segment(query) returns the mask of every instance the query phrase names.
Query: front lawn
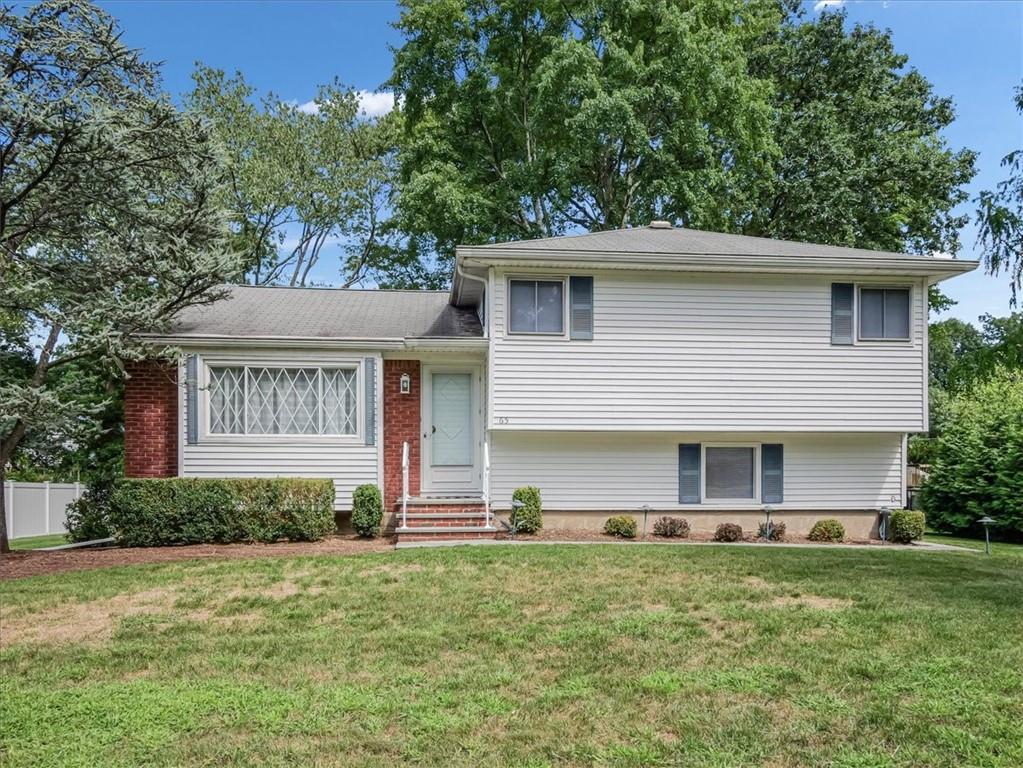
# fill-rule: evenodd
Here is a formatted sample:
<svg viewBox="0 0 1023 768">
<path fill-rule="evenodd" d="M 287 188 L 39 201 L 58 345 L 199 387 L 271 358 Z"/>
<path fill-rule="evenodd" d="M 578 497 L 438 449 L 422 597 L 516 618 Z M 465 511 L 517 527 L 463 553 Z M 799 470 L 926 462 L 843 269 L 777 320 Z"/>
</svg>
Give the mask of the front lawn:
<svg viewBox="0 0 1023 768">
<path fill-rule="evenodd" d="M 69 573 L 0 583 L 0 765 L 15 766 L 257 765 L 384 766 L 399 764 L 477 766 L 613 765 L 786 766 L 1019 766 L 1023 759 L 1023 562 L 1015 557 L 880 550 L 541 545 L 403 551 L 355 556 L 188 562 Z"/>
<path fill-rule="evenodd" d="M 12 550 L 27 550 L 58 546 L 69 543 L 64 534 L 50 534 L 48 535 L 43 535 L 11 539 L 9 543 Z"/>
</svg>

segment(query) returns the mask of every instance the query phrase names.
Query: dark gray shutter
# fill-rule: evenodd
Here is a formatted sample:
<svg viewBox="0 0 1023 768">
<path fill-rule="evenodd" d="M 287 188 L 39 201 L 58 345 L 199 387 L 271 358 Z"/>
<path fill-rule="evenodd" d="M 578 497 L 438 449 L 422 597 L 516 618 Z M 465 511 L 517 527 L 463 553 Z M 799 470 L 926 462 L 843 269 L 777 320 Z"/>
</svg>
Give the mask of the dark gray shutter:
<svg viewBox="0 0 1023 768">
<path fill-rule="evenodd" d="M 365 444 L 369 446 L 375 445 L 376 415 L 376 388 L 375 384 L 376 376 L 376 358 L 365 358 L 364 362 L 365 380 Z"/>
<path fill-rule="evenodd" d="M 191 445 L 197 443 L 198 433 L 198 356 L 193 354 L 186 357 L 186 429 L 187 443 Z"/>
<path fill-rule="evenodd" d="M 570 339 L 593 339 L 593 276 L 571 276 L 570 281 Z"/>
<path fill-rule="evenodd" d="M 783 462 L 783 444 L 763 444 L 761 448 L 762 469 L 761 488 L 762 502 L 766 504 L 777 504 L 783 502 L 783 487 L 784 481 Z"/>
<path fill-rule="evenodd" d="M 837 345 L 852 345 L 854 328 L 853 320 L 854 286 L 850 283 L 833 283 L 831 287 L 832 294 L 831 299 L 831 343 Z"/>
<path fill-rule="evenodd" d="M 700 485 L 701 444 L 679 444 L 679 502 L 683 504 L 701 503 Z"/>
</svg>

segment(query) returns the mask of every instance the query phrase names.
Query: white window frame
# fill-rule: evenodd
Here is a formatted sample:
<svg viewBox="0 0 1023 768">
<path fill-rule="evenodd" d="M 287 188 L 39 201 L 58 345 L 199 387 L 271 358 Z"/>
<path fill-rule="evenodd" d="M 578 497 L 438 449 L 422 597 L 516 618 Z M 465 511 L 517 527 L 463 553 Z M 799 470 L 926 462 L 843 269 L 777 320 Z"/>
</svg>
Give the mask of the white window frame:
<svg viewBox="0 0 1023 768">
<path fill-rule="evenodd" d="M 558 338 L 565 338 L 568 333 L 568 281 L 566 276 L 534 275 L 510 275 L 506 278 L 505 291 L 505 328 L 508 335 L 531 337 L 540 336 Z M 511 286 L 514 281 L 544 282 L 561 283 L 562 287 L 562 328 L 561 332 L 549 331 L 513 331 L 511 321 L 512 313 Z"/>
<path fill-rule="evenodd" d="M 871 344 L 877 343 L 884 344 L 911 344 L 914 337 L 914 308 L 915 294 L 912 285 L 902 284 L 889 284 L 855 283 L 854 321 L 856 341 Z M 908 295 L 908 336 L 901 338 L 869 337 L 861 334 L 861 306 L 863 289 L 874 290 L 905 290 Z"/>
<path fill-rule="evenodd" d="M 200 442 L 213 444 L 218 443 L 250 444 L 256 443 L 291 444 L 314 444 L 363 443 L 365 431 L 365 396 L 363 360 L 359 358 L 324 359 L 320 358 L 306 360 L 291 358 L 284 359 L 264 358 L 254 359 L 250 358 L 240 359 L 225 357 L 202 357 L 200 366 L 198 407 L 200 411 Z M 292 434 L 216 433 L 211 431 L 211 414 L 209 385 L 211 378 L 210 369 L 219 367 L 264 368 L 293 368 L 346 369 L 355 371 L 356 429 L 353 434 Z"/>
<path fill-rule="evenodd" d="M 730 506 L 751 506 L 760 504 L 762 495 L 761 482 L 761 442 L 746 442 L 723 442 L 701 443 L 700 480 L 700 496 L 702 504 L 713 506 L 725 505 Z M 753 496 L 729 499 L 708 497 L 706 488 L 707 462 L 707 448 L 753 448 L 753 468 L 754 490 Z"/>
</svg>

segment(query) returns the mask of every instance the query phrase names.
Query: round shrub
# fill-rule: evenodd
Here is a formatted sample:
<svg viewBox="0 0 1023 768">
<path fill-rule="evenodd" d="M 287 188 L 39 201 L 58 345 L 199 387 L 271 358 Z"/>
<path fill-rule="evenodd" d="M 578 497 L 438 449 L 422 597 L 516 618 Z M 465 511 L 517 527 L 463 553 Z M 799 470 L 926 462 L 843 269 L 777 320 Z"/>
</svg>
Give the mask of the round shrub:
<svg viewBox="0 0 1023 768">
<path fill-rule="evenodd" d="M 111 537 L 108 525 L 108 514 L 112 485 L 107 483 L 89 487 L 82 496 L 68 505 L 66 515 L 67 539 L 72 542 L 91 541 Z"/>
<path fill-rule="evenodd" d="M 382 500 L 379 488 L 373 484 L 364 484 L 359 486 L 354 490 L 352 498 L 352 513 L 351 520 L 353 528 L 360 537 L 371 538 L 379 535 L 383 515 Z"/>
<path fill-rule="evenodd" d="M 768 537 L 767 522 L 760 523 L 758 527 L 758 537 L 762 539 L 766 539 L 770 541 L 784 541 L 786 532 L 786 524 L 783 522 L 773 522 L 772 520 L 770 534 Z"/>
<path fill-rule="evenodd" d="M 604 533 L 609 535 L 623 538 L 634 539 L 637 534 L 637 522 L 633 517 L 624 515 L 610 517 L 606 522 L 604 528 Z"/>
<path fill-rule="evenodd" d="M 512 499 L 523 504 L 521 508 L 517 509 L 513 506 L 511 517 L 511 522 L 517 532 L 522 533 L 537 533 L 542 527 L 542 508 L 541 495 L 538 488 L 531 486 L 517 488 L 513 493 Z"/>
<path fill-rule="evenodd" d="M 653 526 L 653 531 L 654 535 L 664 537 L 688 537 L 690 530 L 690 525 L 685 518 L 680 518 L 667 516 L 663 516 L 656 520 Z"/>
<path fill-rule="evenodd" d="M 892 541 L 902 544 L 908 544 L 913 541 L 922 539 L 925 529 L 925 516 L 923 512 L 919 511 L 901 509 L 893 511 L 890 517 L 890 537 Z"/>
<path fill-rule="evenodd" d="M 717 526 L 714 536 L 714 541 L 721 542 L 735 542 L 742 541 L 743 537 L 743 531 L 740 525 L 733 523 L 722 523 Z"/>
<path fill-rule="evenodd" d="M 821 542 L 840 542 L 844 540 L 845 536 L 844 526 L 837 520 L 833 519 L 823 519 L 817 521 L 813 526 L 810 531 L 807 538 L 812 541 Z"/>
</svg>

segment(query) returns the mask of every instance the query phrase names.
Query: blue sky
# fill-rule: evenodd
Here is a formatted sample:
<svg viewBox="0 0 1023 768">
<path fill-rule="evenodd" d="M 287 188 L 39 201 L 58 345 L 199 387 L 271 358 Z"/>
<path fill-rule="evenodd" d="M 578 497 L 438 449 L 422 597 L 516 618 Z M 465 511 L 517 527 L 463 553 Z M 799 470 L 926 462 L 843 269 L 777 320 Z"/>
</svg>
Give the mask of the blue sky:
<svg viewBox="0 0 1023 768">
<path fill-rule="evenodd" d="M 391 46 L 400 45 L 400 37 L 391 26 L 400 11 L 391 2 L 265 2 L 174 0 L 149 1 L 111 0 L 100 3 L 121 22 L 127 44 L 145 49 L 148 58 L 162 61 L 166 88 L 175 95 L 190 89 L 190 74 L 196 60 L 229 71 L 240 70 L 254 87 L 302 103 L 312 98 L 317 85 L 338 76 L 344 83 L 373 95 L 390 75 Z M 978 173 L 969 191 L 993 187 L 1004 176 L 999 160 L 1010 151 L 1023 145 L 1023 122 L 1012 106 L 1012 89 L 1023 81 L 1023 3 L 1006 0 L 984 1 L 893 0 L 805 3 L 810 14 L 820 13 L 823 5 L 845 5 L 851 22 L 869 22 L 892 31 L 895 45 L 935 86 L 937 93 L 954 97 L 958 117 L 945 133 L 951 147 L 970 147 L 979 152 Z M 981 313 L 1008 314 L 1009 289 L 1005 276 L 991 278 L 979 271 L 946 284 L 945 291 L 960 303 L 949 314 L 974 322 Z M 974 258 L 976 233 L 972 225 L 963 230 L 961 257 Z M 386 104 L 370 96 L 367 105 Z"/>
</svg>

